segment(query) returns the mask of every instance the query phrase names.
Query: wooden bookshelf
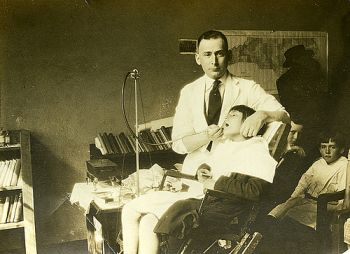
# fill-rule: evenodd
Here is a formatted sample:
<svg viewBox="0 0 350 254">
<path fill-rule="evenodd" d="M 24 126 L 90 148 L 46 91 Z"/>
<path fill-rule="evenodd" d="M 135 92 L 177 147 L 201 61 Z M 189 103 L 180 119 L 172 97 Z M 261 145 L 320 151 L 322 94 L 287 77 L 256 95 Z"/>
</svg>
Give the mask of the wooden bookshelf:
<svg viewBox="0 0 350 254">
<path fill-rule="evenodd" d="M 150 168 L 153 164 L 157 163 L 162 167 L 166 169 L 171 169 L 175 163 L 183 163 L 185 156 L 184 154 L 178 154 L 173 151 L 169 149 L 170 150 L 160 150 L 149 152 L 143 152 L 139 153 L 140 168 Z M 136 168 L 135 153 L 117 154 L 109 154 L 103 155 L 98 148 L 94 144 L 90 144 L 90 159 L 95 159 L 106 158 L 118 164 L 118 167 L 124 170 L 122 179 L 126 177 L 131 173 L 135 172 Z"/>
<path fill-rule="evenodd" d="M 19 150 L 20 150 L 21 147 L 20 144 L 14 144 L 16 145 L 12 145 L 1 147 L 0 148 L 0 152 L 6 151 Z"/>
<path fill-rule="evenodd" d="M 32 174 L 31 155 L 30 132 L 27 130 L 14 130 L 10 132 L 11 142 L 10 146 L 0 147 L 0 161 L 15 159 L 20 160 L 21 172 L 22 179 L 20 180 L 21 184 L 20 186 L 2 186 L 0 189 L 0 196 L 9 196 L 15 193 L 22 195 L 23 210 L 22 213 L 23 220 L 18 222 L 9 222 L 0 224 L 0 230 L 9 230 L 19 228 L 24 228 L 25 249 L 27 254 L 36 254 L 37 252 L 36 230 L 35 225 L 34 206 L 33 185 Z"/>
<path fill-rule="evenodd" d="M 21 222 L 9 223 L 0 224 L 0 230 L 6 230 L 18 228 L 23 228 L 24 226 L 24 221 L 19 221 Z"/>
<path fill-rule="evenodd" d="M 0 187 L 0 192 L 3 192 L 13 190 L 22 190 L 22 187 L 18 186 L 3 186 L 5 187 Z"/>
</svg>

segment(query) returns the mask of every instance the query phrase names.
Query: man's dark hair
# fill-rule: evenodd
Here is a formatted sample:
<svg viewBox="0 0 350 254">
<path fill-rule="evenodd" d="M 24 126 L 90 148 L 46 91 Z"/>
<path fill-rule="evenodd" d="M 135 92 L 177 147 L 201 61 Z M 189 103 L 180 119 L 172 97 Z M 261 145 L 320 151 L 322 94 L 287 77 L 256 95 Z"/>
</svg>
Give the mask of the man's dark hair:
<svg viewBox="0 0 350 254">
<path fill-rule="evenodd" d="M 214 39 L 221 38 L 224 42 L 224 48 L 227 52 L 228 48 L 228 42 L 226 37 L 222 32 L 214 30 L 209 30 L 211 31 L 207 31 L 200 35 L 197 41 L 197 49 L 199 46 L 200 42 L 204 39 L 208 40 L 209 39 Z"/>
<path fill-rule="evenodd" d="M 319 144 L 324 143 L 328 143 L 329 141 L 330 140 L 336 143 L 336 144 L 340 149 L 344 149 L 346 146 L 346 139 L 344 133 L 341 132 L 337 130 L 328 130 L 320 133 L 319 138 Z"/>
<path fill-rule="evenodd" d="M 255 110 L 245 105 L 236 105 L 231 108 L 229 112 L 233 111 L 237 111 L 242 113 L 242 122 L 244 122 L 248 117 L 256 112 Z M 266 124 L 264 124 L 261 128 L 258 133 L 258 135 L 262 135 L 265 131 L 266 129 Z"/>
</svg>

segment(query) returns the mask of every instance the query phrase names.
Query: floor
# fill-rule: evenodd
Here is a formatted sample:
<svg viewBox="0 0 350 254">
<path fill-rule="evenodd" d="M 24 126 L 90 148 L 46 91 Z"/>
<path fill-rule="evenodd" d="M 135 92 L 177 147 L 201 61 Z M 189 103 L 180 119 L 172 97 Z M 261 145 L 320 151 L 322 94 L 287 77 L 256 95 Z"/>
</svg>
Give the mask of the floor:
<svg viewBox="0 0 350 254">
<path fill-rule="evenodd" d="M 38 254 L 87 254 L 87 242 L 86 240 L 82 240 L 80 241 L 76 241 L 58 244 L 42 247 L 38 249 Z M 26 254 L 24 250 L 12 250 L 14 251 L 10 251 L 0 252 L 0 254 Z"/>
</svg>

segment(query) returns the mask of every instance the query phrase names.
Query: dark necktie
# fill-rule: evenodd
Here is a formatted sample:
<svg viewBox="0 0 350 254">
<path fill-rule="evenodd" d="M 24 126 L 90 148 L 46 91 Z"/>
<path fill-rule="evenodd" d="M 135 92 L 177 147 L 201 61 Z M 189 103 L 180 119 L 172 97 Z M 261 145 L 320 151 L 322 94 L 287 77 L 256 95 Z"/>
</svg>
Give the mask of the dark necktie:
<svg viewBox="0 0 350 254">
<path fill-rule="evenodd" d="M 213 84 L 212 90 L 210 92 L 209 97 L 209 101 L 207 119 L 207 124 L 210 125 L 214 124 L 218 124 L 219 119 L 222 105 L 220 92 L 219 89 L 221 81 L 219 80 L 215 80 Z"/>
<path fill-rule="evenodd" d="M 220 114 L 222 105 L 221 101 L 221 97 L 219 89 L 221 81 L 219 80 L 215 80 L 213 84 L 212 90 L 210 92 L 209 97 L 209 101 L 207 119 L 207 124 L 209 125 L 216 124 L 217 126 L 220 116 Z M 212 142 L 210 142 L 207 147 L 207 150 L 210 151 L 212 146 Z"/>
</svg>

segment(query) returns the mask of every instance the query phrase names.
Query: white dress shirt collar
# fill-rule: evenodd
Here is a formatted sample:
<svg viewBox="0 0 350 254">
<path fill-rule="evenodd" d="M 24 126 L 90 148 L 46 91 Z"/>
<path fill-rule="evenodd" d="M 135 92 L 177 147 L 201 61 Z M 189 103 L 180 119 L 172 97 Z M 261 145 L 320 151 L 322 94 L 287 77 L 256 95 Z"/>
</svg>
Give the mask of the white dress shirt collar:
<svg viewBox="0 0 350 254">
<path fill-rule="evenodd" d="M 205 80 L 206 86 L 205 91 L 209 93 L 212 88 L 213 84 L 215 80 L 211 78 L 206 75 L 205 76 Z M 221 94 L 221 90 L 224 91 L 224 87 L 227 79 L 228 73 L 227 71 L 219 80 L 221 81 L 220 89 L 219 89 Z"/>
</svg>

